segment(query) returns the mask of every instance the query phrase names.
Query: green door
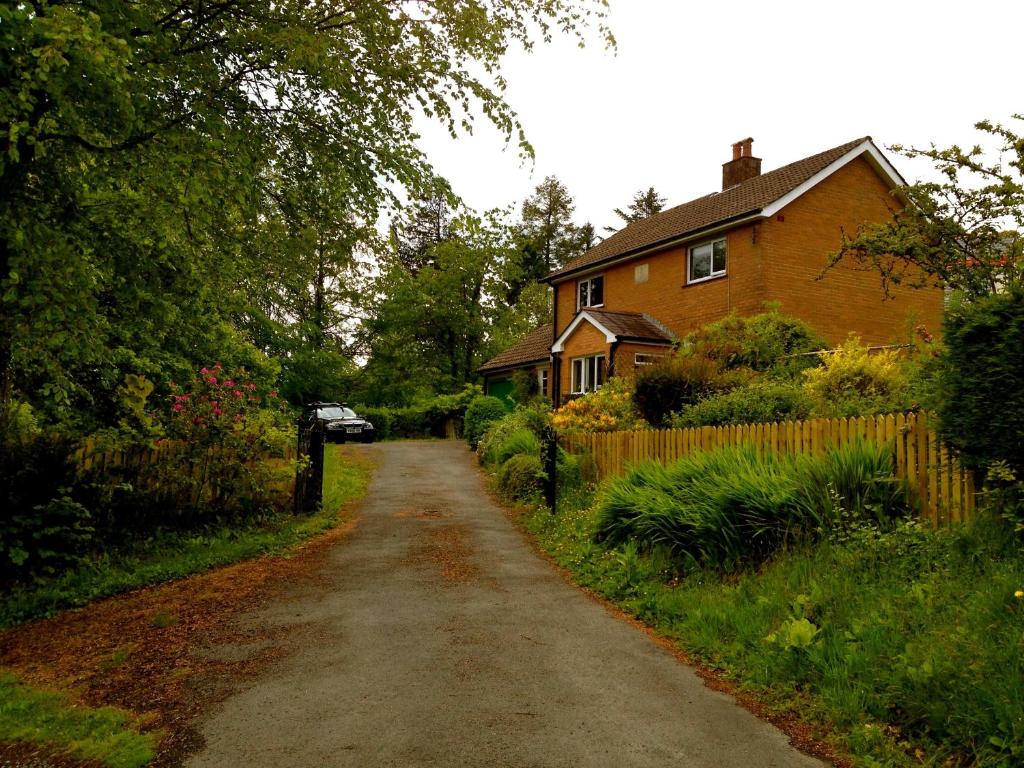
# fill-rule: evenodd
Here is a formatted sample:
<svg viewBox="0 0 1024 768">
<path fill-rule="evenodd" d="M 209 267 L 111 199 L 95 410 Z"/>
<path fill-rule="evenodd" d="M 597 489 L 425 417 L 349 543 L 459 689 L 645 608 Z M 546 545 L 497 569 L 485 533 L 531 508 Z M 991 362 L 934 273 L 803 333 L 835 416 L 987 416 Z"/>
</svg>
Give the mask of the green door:
<svg viewBox="0 0 1024 768">
<path fill-rule="evenodd" d="M 487 394 L 502 400 L 508 410 L 512 410 L 514 406 L 514 401 L 512 400 L 513 382 L 511 378 L 503 378 L 499 379 L 488 379 L 487 384 Z"/>
</svg>

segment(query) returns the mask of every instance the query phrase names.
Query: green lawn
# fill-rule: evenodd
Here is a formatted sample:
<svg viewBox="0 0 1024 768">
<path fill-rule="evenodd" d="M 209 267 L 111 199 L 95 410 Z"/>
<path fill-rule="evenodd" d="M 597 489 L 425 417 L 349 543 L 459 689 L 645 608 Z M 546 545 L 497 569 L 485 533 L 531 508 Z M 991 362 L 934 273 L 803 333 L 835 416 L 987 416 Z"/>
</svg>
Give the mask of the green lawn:
<svg viewBox="0 0 1024 768">
<path fill-rule="evenodd" d="M 281 553 L 298 543 L 328 529 L 336 523 L 339 510 L 348 501 L 364 495 L 371 473 L 368 463 L 340 461 L 337 446 L 328 446 L 325 457 L 324 503 L 321 511 L 312 515 L 296 517 L 286 512 L 258 526 L 239 528 L 224 527 L 197 533 L 164 533 L 126 550 L 98 553 L 87 562 L 54 577 L 31 584 L 17 587 L 0 595 L 0 628 L 12 626 L 27 620 L 46 616 L 135 588 L 174 579 L 265 554 Z"/>
<path fill-rule="evenodd" d="M 111 768 L 138 768 L 147 764 L 154 756 L 154 749 L 160 734 L 141 734 L 139 720 L 121 710 L 107 707 L 94 709 L 82 706 L 71 706 L 61 694 L 37 689 L 24 685 L 11 675 L 0 673 L 0 742 L 27 742 L 52 748 L 55 752 L 86 760 L 93 760 Z"/>
<path fill-rule="evenodd" d="M 838 535 L 819 545 L 780 553 L 764 567 L 726 576 L 707 569 L 679 574 L 665 552 L 640 553 L 631 542 L 612 550 L 594 542 L 595 518 L 591 494 L 581 493 L 563 500 L 557 516 L 538 509 L 522 519 L 547 552 L 585 584 L 676 641 L 701 662 L 716 669 L 778 711 L 792 711 L 814 724 L 864 766 L 946 765 L 1017 766 L 1024 764 L 1024 599 L 1015 595 L 1024 588 L 1024 553 L 1005 527 L 990 519 L 937 532 L 910 522 L 887 534 L 864 528 Z"/>
</svg>

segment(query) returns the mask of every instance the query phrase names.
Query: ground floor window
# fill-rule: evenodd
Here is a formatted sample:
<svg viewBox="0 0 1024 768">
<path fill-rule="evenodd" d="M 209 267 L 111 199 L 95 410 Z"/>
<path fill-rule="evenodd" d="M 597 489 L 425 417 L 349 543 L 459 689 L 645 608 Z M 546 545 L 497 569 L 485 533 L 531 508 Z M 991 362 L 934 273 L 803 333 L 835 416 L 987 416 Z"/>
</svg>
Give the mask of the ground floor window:
<svg viewBox="0 0 1024 768">
<path fill-rule="evenodd" d="M 573 394 L 580 394 L 595 391 L 604 384 L 606 375 L 606 360 L 604 355 L 595 355 L 572 359 L 572 373 L 571 390 Z"/>
<path fill-rule="evenodd" d="M 545 398 L 550 397 L 549 388 L 549 370 L 546 366 L 537 370 L 538 389 L 540 394 Z"/>
<path fill-rule="evenodd" d="M 662 354 L 648 353 L 635 353 L 635 366 L 638 367 L 653 365 L 666 356 Z"/>
</svg>

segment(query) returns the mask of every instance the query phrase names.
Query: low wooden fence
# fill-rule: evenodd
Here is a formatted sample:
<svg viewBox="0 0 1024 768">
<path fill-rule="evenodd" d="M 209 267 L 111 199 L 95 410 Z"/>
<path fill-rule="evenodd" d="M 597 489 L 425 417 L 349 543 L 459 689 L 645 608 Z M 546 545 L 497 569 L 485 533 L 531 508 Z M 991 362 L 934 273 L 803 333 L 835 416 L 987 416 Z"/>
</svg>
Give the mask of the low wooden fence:
<svg viewBox="0 0 1024 768">
<path fill-rule="evenodd" d="M 102 473 L 117 468 L 140 468 L 158 464 L 179 454 L 185 449 L 181 443 L 166 442 L 153 447 L 138 446 L 125 449 L 115 449 L 102 447 L 94 438 L 87 438 L 73 455 L 82 470 Z M 295 460 L 297 453 L 296 445 L 288 445 L 281 454 L 262 456 L 256 460 L 282 467 Z M 294 473 L 290 473 L 287 481 L 283 480 L 280 486 L 275 482 L 274 486 L 277 491 L 291 493 L 295 482 Z M 211 453 L 203 464 L 194 468 L 195 476 L 205 479 L 209 470 L 209 461 L 214 457 Z"/>
<path fill-rule="evenodd" d="M 905 479 L 918 500 L 923 516 L 938 525 L 967 519 L 976 507 L 976 492 L 973 474 L 962 467 L 951 452 L 938 439 L 933 429 L 934 417 L 926 413 L 880 415 L 872 417 L 824 419 L 694 428 L 569 434 L 559 438 L 563 447 L 572 453 L 588 453 L 594 461 L 599 479 L 623 474 L 632 465 L 651 459 L 666 463 L 694 453 L 728 446 L 753 445 L 760 451 L 795 454 L 820 454 L 828 447 L 862 439 L 891 445 L 894 453 L 897 476 Z"/>
</svg>

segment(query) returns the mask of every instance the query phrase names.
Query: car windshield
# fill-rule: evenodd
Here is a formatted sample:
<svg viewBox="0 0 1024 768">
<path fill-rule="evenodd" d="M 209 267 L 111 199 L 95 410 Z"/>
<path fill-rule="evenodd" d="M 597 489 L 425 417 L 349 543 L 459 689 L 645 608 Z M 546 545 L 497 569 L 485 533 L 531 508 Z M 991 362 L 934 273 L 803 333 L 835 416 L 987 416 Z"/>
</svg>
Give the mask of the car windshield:
<svg viewBox="0 0 1024 768">
<path fill-rule="evenodd" d="M 356 413 L 348 407 L 333 406 L 318 409 L 318 414 L 319 418 L 335 419 L 350 418 L 357 418 Z"/>
</svg>

